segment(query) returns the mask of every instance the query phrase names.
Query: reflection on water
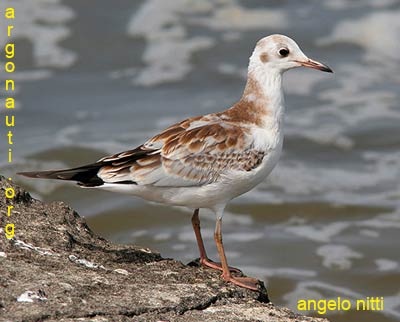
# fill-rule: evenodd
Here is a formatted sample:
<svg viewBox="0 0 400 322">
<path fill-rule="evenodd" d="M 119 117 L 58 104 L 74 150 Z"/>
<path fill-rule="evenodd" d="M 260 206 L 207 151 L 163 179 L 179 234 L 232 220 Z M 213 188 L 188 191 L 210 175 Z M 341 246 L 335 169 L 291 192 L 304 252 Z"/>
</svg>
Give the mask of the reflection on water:
<svg viewBox="0 0 400 322">
<path fill-rule="evenodd" d="M 395 71 L 399 63 L 400 0 L 274 2 L 229 0 L 221 1 L 168 1 L 154 0 L 133 2 L 99 0 L 94 8 L 81 1 L 21 1 L 17 3 L 16 31 L 18 79 L 18 123 L 14 136 L 16 144 L 13 167 L 3 164 L 2 173 L 9 175 L 19 170 L 58 168 L 91 162 L 106 154 L 132 148 L 162 128 L 184 117 L 222 110 L 238 99 L 242 91 L 248 58 L 256 41 L 263 36 L 277 32 L 287 34 L 295 39 L 309 56 L 327 63 L 336 71 L 332 78 L 309 70 L 292 71 L 285 75 L 287 115 L 285 122 L 286 136 L 282 160 L 271 176 L 256 189 L 234 201 L 225 217 L 223 230 L 228 256 L 234 266 L 265 280 L 274 302 L 296 308 L 297 298 L 319 298 L 385 296 L 384 313 L 352 312 L 330 316 L 332 321 L 392 321 L 400 319 L 400 263 L 398 255 L 400 220 L 400 149 L 399 73 Z M 100 234 L 117 242 L 142 244 L 160 250 L 163 255 L 187 262 L 198 256 L 188 210 L 149 204 L 132 197 L 90 190 L 83 191 L 62 182 L 37 181 L 21 179 L 22 183 L 44 200 L 64 199 L 87 217 L 90 225 Z M 217 256 L 212 240 L 214 215 L 202 210 L 201 215 L 207 247 L 212 258 Z M 0 12 L 11 2 L 6 0 L 0 4 Z M 4 141 L 0 141 L 0 150 L 5 151 Z"/>
</svg>

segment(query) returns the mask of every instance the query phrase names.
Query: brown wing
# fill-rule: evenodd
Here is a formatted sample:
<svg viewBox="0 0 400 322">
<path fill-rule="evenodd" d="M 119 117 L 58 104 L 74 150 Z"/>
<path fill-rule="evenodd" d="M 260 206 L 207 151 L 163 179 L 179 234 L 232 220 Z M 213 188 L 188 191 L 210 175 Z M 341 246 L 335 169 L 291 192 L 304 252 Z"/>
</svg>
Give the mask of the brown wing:
<svg viewBox="0 0 400 322">
<path fill-rule="evenodd" d="M 106 182 L 133 181 L 139 184 L 148 184 L 158 186 L 196 186 L 217 181 L 223 173 L 230 170 L 249 171 L 255 168 L 261 163 L 265 152 L 257 151 L 253 146 L 252 137 L 247 129 L 231 123 L 225 123 L 219 119 L 217 123 L 214 115 L 189 119 L 170 127 L 141 146 L 140 151 L 149 151 L 138 159 L 136 150 L 126 152 L 105 158 L 99 161 L 112 161 L 112 165 L 103 167 L 99 172 L 98 176 Z M 129 159 L 129 153 L 132 153 L 132 160 Z"/>
</svg>

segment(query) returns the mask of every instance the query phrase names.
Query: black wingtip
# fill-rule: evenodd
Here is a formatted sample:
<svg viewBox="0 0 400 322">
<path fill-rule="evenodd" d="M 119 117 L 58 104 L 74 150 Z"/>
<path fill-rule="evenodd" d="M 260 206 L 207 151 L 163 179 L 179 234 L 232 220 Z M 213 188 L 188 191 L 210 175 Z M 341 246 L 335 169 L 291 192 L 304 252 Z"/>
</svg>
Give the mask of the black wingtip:
<svg viewBox="0 0 400 322">
<path fill-rule="evenodd" d="M 26 176 L 24 177 L 39 179 L 54 179 L 59 180 L 74 181 L 78 182 L 83 185 L 90 186 L 98 186 L 104 183 L 102 179 L 97 176 L 98 171 L 101 167 L 101 164 L 92 164 L 76 168 L 59 170 L 40 171 L 24 172 L 18 172 L 17 175 Z"/>
</svg>

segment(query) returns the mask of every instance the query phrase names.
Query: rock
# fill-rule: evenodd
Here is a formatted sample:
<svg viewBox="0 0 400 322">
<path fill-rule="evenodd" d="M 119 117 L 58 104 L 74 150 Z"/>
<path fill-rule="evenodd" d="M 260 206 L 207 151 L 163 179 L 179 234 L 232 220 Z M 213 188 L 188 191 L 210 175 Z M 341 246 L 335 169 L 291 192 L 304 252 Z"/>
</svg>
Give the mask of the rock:
<svg viewBox="0 0 400 322">
<path fill-rule="evenodd" d="M 324 319 L 310 318 L 295 314 L 288 309 L 277 307 L 269 303 L 265 288 L 261 288 L 259 292 L 248 291 L 224 282 L 219 273 L 209 269 L 185 265 L 177 261 L 163 258 L 157 252 L 133 246 L 116 245 L 94 234 L 79 215 L 72 209 L 62 202 L 46 204 L 32 198 L 24 190 L 1 177 L 0 182 L 0 206 L 2 210 L 1 222 L 2 234 L 0 240 L 0 321 L 183 321 L 230 321 L 328 321 Z M 4 228 L 7 223 L 13 223 L 15 227 L 15 237 L 9 240 L 4 237 Z M 10 187 L 15 190 L 15 198 L 8 200 L 5 196 L 5 189 Z M 5 216 L 8 204 L 14 206 L 10 217 Z"/>
</svg>

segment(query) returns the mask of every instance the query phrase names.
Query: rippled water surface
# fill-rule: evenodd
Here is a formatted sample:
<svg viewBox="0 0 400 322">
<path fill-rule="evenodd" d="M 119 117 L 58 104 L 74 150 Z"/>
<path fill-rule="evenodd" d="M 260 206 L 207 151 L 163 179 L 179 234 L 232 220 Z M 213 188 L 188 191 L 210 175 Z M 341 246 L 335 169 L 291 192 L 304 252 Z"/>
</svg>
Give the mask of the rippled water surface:
<svg viewBox="0 0 400 322">
<path fill-rule="evenodd" d="M 18 14 L 15 22 L 17 101 L 14 155 L 12 167 L 3 162 L 2 173 L 12 175 L 18 170 L 45 169 L 77 165 L 93 161 L 106 154 L 132 148 L 170 124 L 185 117 L 223 110 L 240 97 L 244 84 L 248 58 L 257 40 L 271 33 L 284 33 L 294 38 L 309 56 L 327 63 L 336 71 L 334 75 L 301 69 L 288 72 L 285 76 L 286 106 L 284 153 L 279 164 L 267 180 L 252 191 L 232 202 L 224 218 L 224 239 L 230 264 L 264 280 L 273 302 L 295 308 L 299 298 L 345 298 L 356 299 L 372 296 L 385 297 L 384 312 L 351 312 L 328 315 L 332 321 L 400 321 L 400 149 L 399 66 L 400 0 L 273 1 L 205 0 L 95 1 L 25 0 L 3 0 L 0 10 L 13 3 Z M 163 256 L 177 258 L 186 263 L 198 256 L 188 210 L 145 203 L 137 198 L 98 191 L 81 190 L 62 182 L 17 180 L 43 200 L 65 200 L 87 218 L 91 227 L 101 235 L 121 243 L 136 243 L 160 250 Z M 202 210 L 201 215 L 209 256 L 216 258 L 217 254 L 212 241 L 214 215 Z M 1 140 L 1 152 L 7 148 Z"/>
</svg>

